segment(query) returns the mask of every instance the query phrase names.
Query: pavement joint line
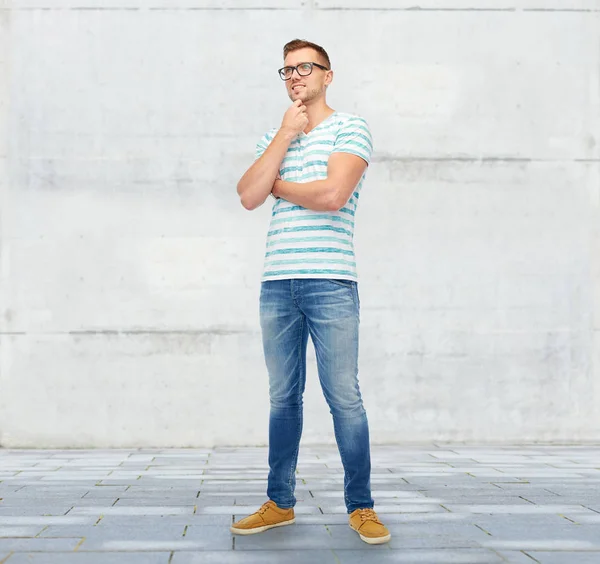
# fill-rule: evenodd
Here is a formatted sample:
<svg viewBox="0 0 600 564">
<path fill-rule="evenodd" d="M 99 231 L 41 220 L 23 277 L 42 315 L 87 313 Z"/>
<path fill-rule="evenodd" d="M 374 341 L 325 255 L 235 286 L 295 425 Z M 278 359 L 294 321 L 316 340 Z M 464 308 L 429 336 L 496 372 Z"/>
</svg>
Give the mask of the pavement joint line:
<svg viewBox="0 0 600 564">
<path fill-rule="evenodd" d="M 49 528 L 49 525 L 47 525 L 43 527 L 43 528 L 40 532 L 36 534 L 34 538 L 40 538 L 40 536 L 43 532 Z"/>
<path fill-rule="evenodd" d="M 10 551 L 8 555 L 4 559 L 0 560 L 0 564 L 3 564 L 7 562 L 10 557 L 14 554 L 14 551 Z"/>
<path fill-rule="evenodd" d="M 530 558 L 534 562 L 541 564 L 541 562 L 525 551 L 519 551 L 521 552 L 526 556 Z"/>
<path fill-rule="evenodd" d="M 78 544 L 74 547 L 73 551 L 76 552 L 77 552 L 80 547 L 86 539 L 86 537 L 82 537 Z"/>
</svg>

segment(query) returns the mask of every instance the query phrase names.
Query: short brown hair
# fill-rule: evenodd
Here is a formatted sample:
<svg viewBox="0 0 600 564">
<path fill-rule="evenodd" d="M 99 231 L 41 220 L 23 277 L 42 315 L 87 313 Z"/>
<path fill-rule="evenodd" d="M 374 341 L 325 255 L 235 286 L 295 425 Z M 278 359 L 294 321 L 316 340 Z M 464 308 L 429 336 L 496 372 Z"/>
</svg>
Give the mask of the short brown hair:
<svg viewBox="0 0 600 564">
<path fill-rule="evenodd" d="M 316 51 L 324 60 L 328 69 L 331 69 L 331 63 L 328 55 L 324 48 L 314 43 L 304 40 L 299 39 L 295 39 L 285 44 L 283 51 L 284 60 L 289 53 L 301 49 L 306 48 L 310 48 Z"/>
</svg>

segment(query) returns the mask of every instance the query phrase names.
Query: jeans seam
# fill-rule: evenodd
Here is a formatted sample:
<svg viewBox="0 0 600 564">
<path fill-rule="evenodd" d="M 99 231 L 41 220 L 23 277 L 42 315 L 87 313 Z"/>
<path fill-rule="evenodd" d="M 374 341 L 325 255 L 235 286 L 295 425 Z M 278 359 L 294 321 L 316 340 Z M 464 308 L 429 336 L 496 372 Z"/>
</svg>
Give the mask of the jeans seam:
<svg viewBox="0 0 600 564">
<path fill-rule="evenodd" d="M 341 457 L 343 468 L 344 466 L 345 469 L 346 465 L 344 461 L 345 456 L 344 453 L 342 446 L 342 442 L 338 435 L 337 431 L 334 424 L 334 433 L 340 454 L 340 459 Z M 344 495 L 345 505 L 347 506 L 349 503 L 349 499 L 347 495 L 347 490 L 345 482 L 344 485 Z"/>
<path fill-rule="evenodd" d="M 299 372 L 298 389 L 298 395 L 297 402 L 301 409 L 302 406 L 299 401 L 302 395 L 303 382 L 304 376 L 304 361 L 302 351 L 302 347 L 305 323 L 306 321 L 304 315 L 301 319 L 298 343 Z M 292 458 L 293 463 L 290 469 L 290 474 L 288 480 L 288 485 L 291 491 L 292 487 L 292 479 L 297 463 L 299 448 L 300 438 L 298 438 L 296 449 Z M 297 429 L 297 435 L 299 432 L 299 425 Z"/>
</svg>

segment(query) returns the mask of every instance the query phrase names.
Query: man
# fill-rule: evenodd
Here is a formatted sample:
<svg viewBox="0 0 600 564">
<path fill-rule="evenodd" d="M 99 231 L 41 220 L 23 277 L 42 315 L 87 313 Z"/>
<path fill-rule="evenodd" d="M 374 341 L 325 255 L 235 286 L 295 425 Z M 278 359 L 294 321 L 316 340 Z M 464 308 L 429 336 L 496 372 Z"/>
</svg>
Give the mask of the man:
<svg viewBox="0 0 600 564">
<path fill-rule="evenodd" d="M 260 318 L 265 359 L 268 371 L 270 399 L 268 501 L 255 513 L 233 524 L 231 532 L 247 535 L 294 523 L 295 473 L 302 430 L 302 411 L 306 369 L 306 350 L 309 333 L 315 347 L 320 383 L 332 415 L 336 440 L 344 469 L 344 497 L 351 527 L 369 544 L 389 542 L 390 534 L 373 509 L 370 485 L 370 451 L 368 423 L 358 384 L 359 300 L 353 242 L 354 219 L 360 192 L 372 151 L 371 133 L 363 118 L 335 111 L 326 104 L 326 91 L 333 78 L 329 57 L 322 47 L 306 41 L 294 40 L 284 46 L 284 67 L 278 70 L 293 103 L 286 112 L 280 127 L 270 131 L 258 142 L 256 160 L 239 181 L 237 189 L 243 206 L 250 210 L 257 208 L 271 195 L 275 198 L 267 243 L 260 298 Z"/>
</svg>

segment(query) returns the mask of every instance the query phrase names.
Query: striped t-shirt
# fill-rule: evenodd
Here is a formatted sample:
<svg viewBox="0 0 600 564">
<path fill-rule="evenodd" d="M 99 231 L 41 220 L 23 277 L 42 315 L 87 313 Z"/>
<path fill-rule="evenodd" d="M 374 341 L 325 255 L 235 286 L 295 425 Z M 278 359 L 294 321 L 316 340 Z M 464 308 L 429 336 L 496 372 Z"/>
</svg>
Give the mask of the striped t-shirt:
<svg viewBox="0 0 600 564">
<path fill-rule="evenodd" d="M 357 275 L 353 240 L 355 215 L 361 188 L 365 177 L 364 173 L 347 203 L 337 212 L 314 211 L 278 198 L 273 205 L 270 225 L 267 237 L 263 281 L 297 278 L 323 278 L 357 280 Z M 367 123 L 363 118 L 346 113 L 334 112 L 307 134 L 302 132 L 291 143 L 280 168 L 280 177 L 286 181 L 301 183 L 326 179 L 329 155 L 335 152 L 351 153 L 360 157 L 369 164 L 373 148 L 371 134 Z M 278 131 L 275 127 L 264 135 L 256 149 L 256 159 L 261 156 Z"/>
</svg>

